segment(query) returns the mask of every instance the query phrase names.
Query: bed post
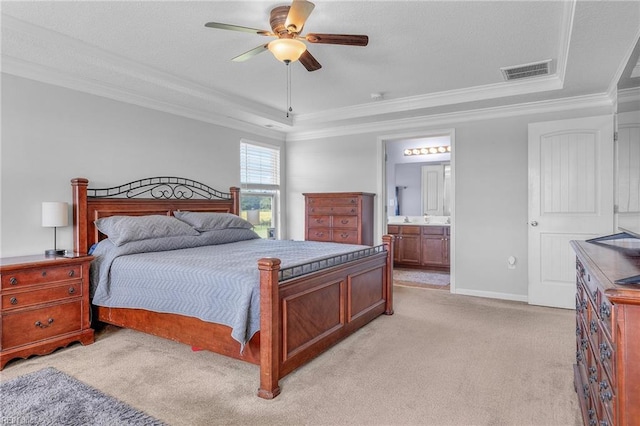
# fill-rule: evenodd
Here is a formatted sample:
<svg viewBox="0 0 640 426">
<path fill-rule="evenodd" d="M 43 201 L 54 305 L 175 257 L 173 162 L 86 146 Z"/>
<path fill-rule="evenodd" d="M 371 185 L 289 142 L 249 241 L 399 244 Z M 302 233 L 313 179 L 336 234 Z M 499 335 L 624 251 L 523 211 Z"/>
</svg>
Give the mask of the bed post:
<svg viewBox="0 0 640 426">
<path fill-rule="evenodd" d="M 236 187 L 231 187 L 230 190 L 231 195 L 232 193 L 233 203 L 233 209 L 232 213 L 239 216 L 240 214 L 240 188 Z"/>
<path fill-rule="evenodd" d="M 88 179 L 82 178 L 75 178 L 71 180 L 73 205 L 73 237 L 74 253 L 79 254 L 86 255 L 88 251 L 87 232 L 87 195 Z"/>
<path fill-rule="evenodd" d="M 279 384 L 281 349 L 281 322 L 279 288 L 278 273 L 280 266 L 280 260 L 275 258 L 263 258 L 258 261 L 258 268 L 260 272 L 260 387 L 258 391 L 258 396 L 265 399 L 274 399 L 280 392 Z"/>
<path fill-rule="evenodd" d="M 386 281 L 385 288 L 386 296 L 385 315 L 391 315 L 394 313 L 393 308 L 393 262 L 394 256 L 393 249 L 394 245 L 393 242 L 394 236 L 390 235 L 384 235 L 382 238 L 386 251 L 387 255 L 386 264 Z"/>
</svg>

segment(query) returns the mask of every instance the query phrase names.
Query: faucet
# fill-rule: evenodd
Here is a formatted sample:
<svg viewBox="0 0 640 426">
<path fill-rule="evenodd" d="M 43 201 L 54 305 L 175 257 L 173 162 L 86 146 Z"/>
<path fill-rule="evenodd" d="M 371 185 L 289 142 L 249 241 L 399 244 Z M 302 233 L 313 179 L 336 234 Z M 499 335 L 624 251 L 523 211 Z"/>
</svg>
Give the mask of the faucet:
<svg viewBox="0 0 640 426">
<path fill-rule="evenodd" d="M 404 220 L 402 221 L 405 223 L 410 223 L 410 221 L 408 217 L 409 216 L 405 216 Z"/>
</svg>

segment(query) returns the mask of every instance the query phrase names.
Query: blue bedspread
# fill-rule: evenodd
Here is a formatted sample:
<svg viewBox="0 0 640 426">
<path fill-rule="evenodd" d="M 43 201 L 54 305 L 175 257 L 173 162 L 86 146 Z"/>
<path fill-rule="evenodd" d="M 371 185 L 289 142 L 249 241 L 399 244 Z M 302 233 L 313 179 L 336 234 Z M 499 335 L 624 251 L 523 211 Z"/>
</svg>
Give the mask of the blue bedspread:
<svg viewBox="0 0 640 426">
<path fill-rule="evenodd" d="M 96 258 L 92 263 L 92 303 L 99 306 L 143 309 L 158 312 L 179 314 L 198 318 L 202 320 L 226 325 L 232 328 L 231 336 L 244 346 L 260 328 L 260 292 L 257 262 L 260 258 L 275 257 L 280 259 L 282 267 L 293 266 L 313 260 L 362 249 L 366 246 L 306 241 L 290 241 L 255 239 L 233 242 L 231 234 L 205 232 L 199 236 L 161 238 L 136 242 L 117 247 L 107 240 L 103 240 L 93 253 Z"/>
</svg>

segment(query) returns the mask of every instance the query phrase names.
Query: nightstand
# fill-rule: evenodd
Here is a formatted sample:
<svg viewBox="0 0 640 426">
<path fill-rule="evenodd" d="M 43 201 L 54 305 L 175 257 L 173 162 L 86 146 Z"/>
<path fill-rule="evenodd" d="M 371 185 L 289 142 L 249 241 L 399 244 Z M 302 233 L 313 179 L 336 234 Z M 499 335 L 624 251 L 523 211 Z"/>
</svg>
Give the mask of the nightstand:
<svg viewBox="0 0 640 426">
<path fill-rule="evenodd" d="M 0 258 L 1 297 L 0 316 L 0 371 L 11 359 L 48 354 L 58 348 L 66 346 L 73 342 L 78 341 L 85 345 L 94 343 L 94 330 L 90 328 L 89 275 L 89 266 L 93 256 L 59 257 L 47 257 L 43 255 Z"/>
</svg>

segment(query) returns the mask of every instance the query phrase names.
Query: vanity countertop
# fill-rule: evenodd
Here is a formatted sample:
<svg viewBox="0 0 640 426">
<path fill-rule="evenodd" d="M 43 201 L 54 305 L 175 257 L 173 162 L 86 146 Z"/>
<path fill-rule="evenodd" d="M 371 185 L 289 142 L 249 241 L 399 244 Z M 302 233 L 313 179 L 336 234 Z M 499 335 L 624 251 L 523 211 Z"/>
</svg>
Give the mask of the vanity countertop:
<svg viewBox="0 0 640 426">
<path fill-rule="evenodd" d="M 389 216 L 387 223 L 388 225 L 431 226 L 450 226 L 450 216 L 429 216 L 428 220 L 421 216 Z"/>
<path fill-rule="evenodd" d="M 406 223 L 402 222 L 391 222 L 386 225 L 405 226 L 441 226 L 448 227 L 451 225 L 447 223 L 427 223 L 421 222 L 423 223 L 415 222 Z"/>
</svg>

